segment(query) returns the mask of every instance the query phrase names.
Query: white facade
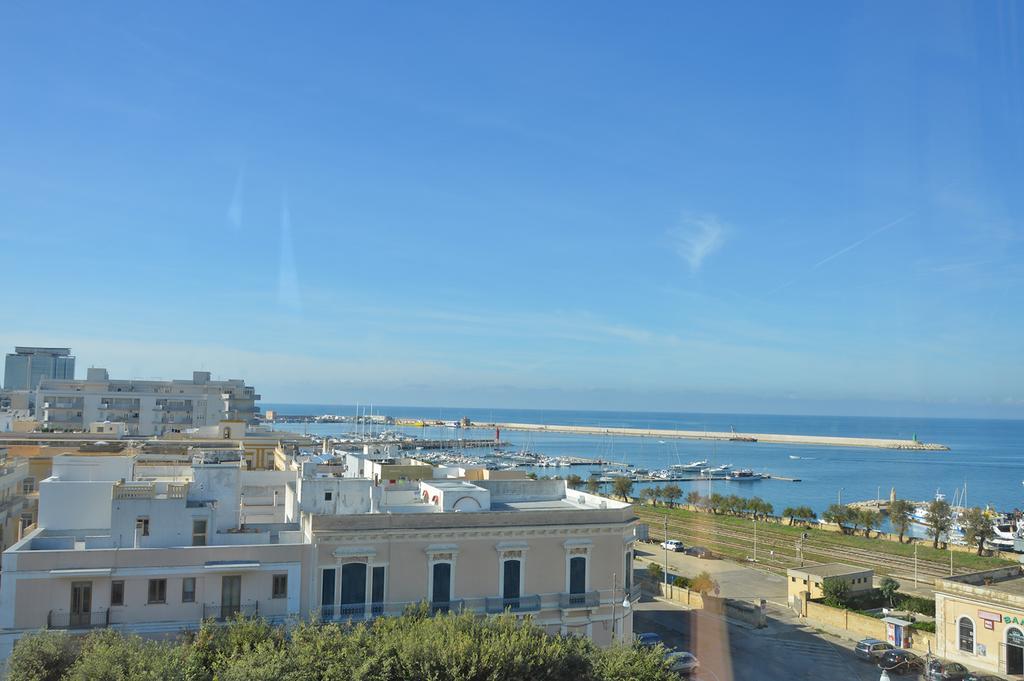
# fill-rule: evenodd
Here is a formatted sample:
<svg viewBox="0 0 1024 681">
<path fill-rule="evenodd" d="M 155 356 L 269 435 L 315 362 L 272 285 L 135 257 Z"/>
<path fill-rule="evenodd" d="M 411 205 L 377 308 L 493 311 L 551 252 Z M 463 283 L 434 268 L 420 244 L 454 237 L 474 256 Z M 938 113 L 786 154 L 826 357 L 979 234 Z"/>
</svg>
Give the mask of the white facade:
<svg viewBox="0 0 1024 681">
<path fill-rule="evenodd" d="M 130 435 L 159 435 L 216 425 L 223 420 L 254 422 L 257 409 L 255 403 L 260 397 L 252 387 L 247 386 L 240 380 L 212 381 L 209 372 L 194 372 L 191 380 L 154 381 L 112 380 L 105 369 L 90 368 L 86 380 L 67 380 L 43 379 L 36 392 L 36 418 L 49 430 L 84 430 L 90 423 L 107 421 L 124 422 Z"/>
<path fill-rule="evenodd" d="M 141 466 L 129 457 L 60 457 L 54 459 L 54 475 L 42 483 L 39 526 L 3 554 L 3 578 L 0 582 L 0 638 L 43 627 L 75 629 L 113 626 L 145 633 L 169 632 L 197 626 L 202 619 L 242 612 L 280 620 L 287 616 L 327 619 L 360 619 L 400 613 L 409 604 L 427 600 L 435 610 L 466 609 L 481 613 L 530 613 L 548 632 L 585 634 L 601 644 L 632 637 L 631 610 L 620 606 L 624 598 L 638 594 L 631 581 L 635 516 L 630 505 L 567 489 L 564 481 L 427 479 L 386 484 L 339 475 L 335 466 L 303 461 L 283 471 L 247 471 L 242 462 L 213 457 L 195 459 L 191 466 Z"/>
</svg>

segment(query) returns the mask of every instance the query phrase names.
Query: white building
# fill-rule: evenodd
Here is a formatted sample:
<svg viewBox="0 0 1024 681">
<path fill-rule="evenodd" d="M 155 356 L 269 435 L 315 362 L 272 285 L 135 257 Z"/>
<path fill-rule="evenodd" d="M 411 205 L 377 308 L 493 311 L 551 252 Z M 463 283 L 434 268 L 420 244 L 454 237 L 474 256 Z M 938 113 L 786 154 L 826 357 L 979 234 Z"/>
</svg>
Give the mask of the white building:
<svg viewBox="0 0 1024 681">
<path fill-rule="evenodd" d="M 218 424 L 221 420 L 238 420 L 254 423 L 257 410 L 255 402 L 261 398 L 252 387 L 237 379 L 213 381 L 209 372 L 195 371 L 191 380 L 154 381 L 144 380 L 111 380 L 106 369 L 90 368 L 86 380 L 43 379 L 36 392 L 36 417 L 47 430 L 82 431 L 94 422 L 123 422 L 131 435 L 160 435 Z"/>
<path fill-rule="evenodd" d="M 276 622 L 288 617 L 328 620 L 357 620 L 401 613 L 410 604 L 426 601 L 436 610 L 528 613 L 549 632 L 586 634 L 600 644 L 632 638 L 631 604 L 640 595 L 631 579 L 636 518 L 630 505 L 566 488 L 564 481 L 429 479 L 376 484 L 373 479 L 345 477 L 312 461 L 292 461 L 287 470 L 249 471 L 227 451 L 198 457 L 190 466 L 145 466 L 128 457 L 54 457 L 53 475 L 41 483 L 39 525 L 3 554 L 3 578 L 0 582 L 0 641 L 43 627 L 74 630 L 109 626 L 147 634 L 177 631 L 238 612 L 263 615 Z"/>
</svg>

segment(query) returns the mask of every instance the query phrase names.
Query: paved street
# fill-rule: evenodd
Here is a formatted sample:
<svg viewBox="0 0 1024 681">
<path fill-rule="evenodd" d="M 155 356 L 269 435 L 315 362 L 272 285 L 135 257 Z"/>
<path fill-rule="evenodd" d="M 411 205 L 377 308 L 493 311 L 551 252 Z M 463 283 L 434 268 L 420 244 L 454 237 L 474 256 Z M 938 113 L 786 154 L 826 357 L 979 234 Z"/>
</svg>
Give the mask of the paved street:
<svg viewBox="0 0 1024 681">
<path fill-rule="evenodd" d="M 854 643 L 819 633 L 799 623 L 795 616 L 787 616 L 785 611 L 770 612 L 769 627 L 759 630 L 731 622 L 699 610 L 690 610 L 663 601 L 638 602 L 634 616 L 634 632 L 658 632 L 668 645 L 693 652 L 701 662 L 702 670 L 697 679 L 705 681 L 877 681 L 880 674 L 875 666 L 854 657 L 852 650 Z"/>
</svg>

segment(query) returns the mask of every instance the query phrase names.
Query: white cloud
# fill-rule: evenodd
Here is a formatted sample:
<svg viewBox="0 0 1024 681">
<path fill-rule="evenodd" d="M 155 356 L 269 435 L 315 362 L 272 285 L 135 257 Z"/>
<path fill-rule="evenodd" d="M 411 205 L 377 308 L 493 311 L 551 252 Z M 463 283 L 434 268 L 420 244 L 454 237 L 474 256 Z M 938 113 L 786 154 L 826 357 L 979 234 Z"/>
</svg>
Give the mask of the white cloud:
<svg viewBox="0 0 1024 681">
<path fill-rule="evenodd" d="M 687 263 L 692 273 L 699 271 L 705 259 L 713 253 L 721 248 L 726 240 L 727 229 L 715 216 L 700 216 L 698 217 L 684 217 L 680 225 L 669 230 L 668 234 L 673 241 L 676 253 Z"/>
</svg>

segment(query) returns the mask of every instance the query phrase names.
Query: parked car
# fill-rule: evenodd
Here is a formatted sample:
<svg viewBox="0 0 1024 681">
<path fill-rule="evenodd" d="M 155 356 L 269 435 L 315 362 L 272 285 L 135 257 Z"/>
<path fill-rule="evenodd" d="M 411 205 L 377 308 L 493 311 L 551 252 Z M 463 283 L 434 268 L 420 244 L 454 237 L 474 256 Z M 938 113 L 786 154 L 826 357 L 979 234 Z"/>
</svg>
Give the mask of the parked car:
<svg viewBox="0 0 1024 681">
<path fill-rule="evenodd" d="M 980 674 L 970 672 L 964 681 L 1006 681 L 1002 677 L 994 676 L 996 675 Z"/>
<path fill-rule="evenodd" d="M 684 551 L 685 548 L 682 542 L 678 540 L 666 540 L 660 544 L 661 548 L 676 552 Z"/>
<path fill-rule="evenodd" d="M 886 652 L 895 648 L 892 644 L 873 638 L 869 638 L 859 641 L 853 652 L 857 657 L 867 661 L 878 662 Z"/>
<path fill-rule="evenodd" d="M 688 675 L 694 673 L 699 667 L 699 663 L 697 659 L 693 654 L 683 651 L 676 651 L 666 653 L 665 659 L 668 664 L 669 670 L 683 675 Z"/>
<path fill-rule="evenodd" d="M 694 556 L 700 558 L 712 558 L 712 552 L 705 547 L 697 546 L 692 546 L 685 550 L 686 555 Z"/>
<path fill-rule="evenodd" d="M 901 674 L 919 672 L 924 671 L 924 659 L 917 655 L 907 650 L 896 648 L 884 653 L 880 659 L 877 667 L 893 674 Z"/>
<path fill-rule="evenodd" d="M 967 668 L 958 663 L 933 659 L 929 664 L 926 674 L 926 678 L 930 681 L 964 681 L 969 674 Z"/>
<path fill-rule="evenodd" d="M 659 634 L 651 632 L 647 632 L 645 633 L 639 633 L 635 635 L 635 640 L 638 645 L 649 647 L 654 647 L 663 642 L 662 638 Z"/>
</svg>

